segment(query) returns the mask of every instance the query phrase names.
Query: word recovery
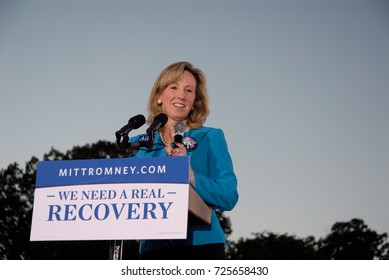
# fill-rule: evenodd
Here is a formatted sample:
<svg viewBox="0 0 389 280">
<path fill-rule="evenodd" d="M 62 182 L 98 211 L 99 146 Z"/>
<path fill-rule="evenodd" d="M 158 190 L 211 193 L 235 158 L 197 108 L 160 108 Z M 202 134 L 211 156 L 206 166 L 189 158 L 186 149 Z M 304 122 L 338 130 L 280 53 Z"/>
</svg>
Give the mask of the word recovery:
<svg viewBox="0 0 389 280">
<path fill-rule="evenodd" d="M 113 219 L 117 220 L 122 219 L 130 220 L 149 219 L 169 219 L 169 209 L 171 209 L 173 202 L 169 201 L 167 196 L 161 188 L 134 188 L 130 190 L 125 189 L 117 190 L 110 189 L 100 190 L 66 191 L 60 191 L 56 194 L 50 196 L 54 197 L 57 196 L 60 201 L 66 202 L 62 204 L 58 203 L 48 205 L 48 217 L 47 221 L 73 221 L 80 220 L 85 221 L 96 220 L 100 221 L 108 219 Z M 130 201 L 136 199 L 136 203 Z"/>
</svg>

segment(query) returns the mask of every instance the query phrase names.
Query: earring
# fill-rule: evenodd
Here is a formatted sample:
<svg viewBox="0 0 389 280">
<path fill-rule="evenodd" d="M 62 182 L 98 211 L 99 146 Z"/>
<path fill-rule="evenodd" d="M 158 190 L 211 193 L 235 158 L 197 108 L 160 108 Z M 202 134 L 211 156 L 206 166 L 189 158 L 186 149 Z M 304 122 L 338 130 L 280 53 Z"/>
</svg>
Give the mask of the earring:
<svg viewBox="0 0 389 280">
<path fill-rule="evenodd" d="M 162 104 L 162 101 L 158 99 L 157 104 L 160 105 Z"/>
</svg>

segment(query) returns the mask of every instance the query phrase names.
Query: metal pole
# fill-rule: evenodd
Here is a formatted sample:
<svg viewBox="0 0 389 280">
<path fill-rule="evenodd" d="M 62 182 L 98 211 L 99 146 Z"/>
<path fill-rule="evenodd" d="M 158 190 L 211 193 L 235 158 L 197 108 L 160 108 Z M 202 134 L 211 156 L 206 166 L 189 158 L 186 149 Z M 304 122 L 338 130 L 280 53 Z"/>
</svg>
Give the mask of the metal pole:
<svg viewBox="0 0 389 280">
<path fill-rule="evenodd" d="M 110 246 L 110 252 L 109 259 L 112 260 L 122 260 L 123 244 L 123 240 L 112 240 Z"/>
</svg>

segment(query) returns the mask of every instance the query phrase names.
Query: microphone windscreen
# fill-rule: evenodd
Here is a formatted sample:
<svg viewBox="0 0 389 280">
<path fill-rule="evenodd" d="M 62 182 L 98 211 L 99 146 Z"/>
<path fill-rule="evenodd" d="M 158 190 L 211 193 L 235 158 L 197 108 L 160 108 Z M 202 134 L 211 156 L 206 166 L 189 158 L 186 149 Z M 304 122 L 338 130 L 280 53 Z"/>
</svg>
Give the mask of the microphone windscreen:
<svg viewBox="0 0 389 280">
<path fill-rule="evenodd" d="M 183 122 L 181 121 L 177 121 L 174 127 L 174 142 L 177 143 L 181 143 L 181 145 L 183 141 L 183 137 L 185 130 L 185 126 Z M 177 148 L 176 144 L 175 146 L 174 144 L 174 148 Z"/>
<path fill-rule="evenodd" d="M 161 122 L 161 126 L 159 127 L 163 127 L 166 123 L 168 119 L 167 115 L 163 113 L 161 113 L 155 117 L 154 122 L 157 120 L 159 120 Z"/>
<path fill-rule="evenodd" d="M 131 118 L 128 122 L 129 124 L 132 123 L 133 129 L 137 129 L 141 127 L 141 126 L 145 124 L 146 120 L 144 116 L 142 114 L 138 114 L 140 115 L 137 115 Z"/>
<path fill-rule="evenodd" d="M 181 121 L 177 121 L 174 127 L 174 134 L 178 134 L 182 135 L 185 131 L 185 126 L 183 122 Z"/>
</svg>

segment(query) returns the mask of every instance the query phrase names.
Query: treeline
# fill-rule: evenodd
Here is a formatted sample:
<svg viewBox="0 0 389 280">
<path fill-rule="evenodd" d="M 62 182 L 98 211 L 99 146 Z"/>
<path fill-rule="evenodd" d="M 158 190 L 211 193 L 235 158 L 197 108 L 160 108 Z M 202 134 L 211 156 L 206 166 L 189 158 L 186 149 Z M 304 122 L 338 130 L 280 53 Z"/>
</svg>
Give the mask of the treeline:
<svg viewBox="0 0 389 280">
<path fill-rule="evenodd" d="M 12 163 L 5 169 L 0 170 L 0 259 L 109 259 L 110 241 L 71 241 L 29 242 L 30 235 L 35 181 L 38 158 L 33 157 L 23 169 L 16 163 Z M 228 240 L 227 249 L 227 255 L 229 259 L 305 260 L 324 259 L 389 259 L 389 246 L 387 233 L 379 234 L 375 231 L 370 229 L 361 219 L 353 219 L 349 221 L 335 223 L 327 236 L 318 240 L 311 236 L 302 238 L 287 234 L 278 234 L 270 232 L 255 233 L 252 237 L 241 238 L 237 241 Z M 43 156 L 43 160 L 96 159 L 103 158 L 116 158 L 120 156 L 114 143 L 99 141 L 94 144 L 74 147 L 73 149 L 63 153 L 53 148 Z M 123 259 L 138 259 L 138 241 L 124 241 Z M 221 212 L 217 214 L 228 239 L 232 231 L 232 225 L 230 219 Z"/>
</svg>

